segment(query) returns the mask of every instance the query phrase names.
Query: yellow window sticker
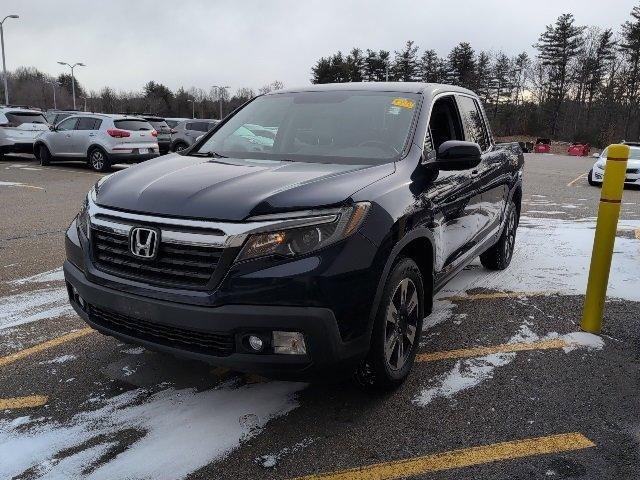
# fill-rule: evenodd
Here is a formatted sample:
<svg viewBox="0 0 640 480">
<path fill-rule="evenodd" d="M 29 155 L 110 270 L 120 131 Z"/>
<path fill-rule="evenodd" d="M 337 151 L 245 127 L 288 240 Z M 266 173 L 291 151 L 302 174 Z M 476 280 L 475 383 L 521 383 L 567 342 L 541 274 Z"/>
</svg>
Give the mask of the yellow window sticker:
<svg viewBox="0 0 640 480">
<path fill-rule="evenodd" d="M 411 100 L 404 98 L 397 98 L 393 99 L 392 104 L 394 106 L 410 109 L 414 108 L 415 104 L 415 102 Z"/>
</svg>

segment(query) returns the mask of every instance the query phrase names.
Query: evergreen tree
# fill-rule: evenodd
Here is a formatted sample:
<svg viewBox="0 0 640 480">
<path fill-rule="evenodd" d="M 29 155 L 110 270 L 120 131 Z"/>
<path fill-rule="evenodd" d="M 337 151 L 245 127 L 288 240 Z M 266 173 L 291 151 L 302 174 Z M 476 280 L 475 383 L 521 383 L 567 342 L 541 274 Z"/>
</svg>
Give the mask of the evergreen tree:
<svg viewBox="0 0 640 480">
<path fill-rule="evenodd" d="M 331 59 L 322 57 L 317 62 L 312 68 L 312 76 L 311 83 L 316 84 L 332 83 L 334 80 L 332 76 Z"/>
<path fill-rule="evenodd" d="M 414 45 L 414 41 L 406 41 L 405 48 L 401 51 L 395 51 L 395 57 L 392 68 L 394 79 L 398 81 L 409 82 L 418 81 L 420 77 L 419 72 L 418 59 L 417 57 L 418 47 Z"/>
<path fill-rule="evenodd" d="M 363 81 L 364 73 L 364 59 L 362 55 L 362 50 L 358 48 L 353 48 L 349 54 L 346 59 L 346 66 L 348 81 L 353 82 L 359 82 Z"/>
<path fill-rule="evenodd" d="M 624 128 L 624 133 L 625 139 L 629 134 L 629 130 L 631 121 L 637 110 L 640 81 L 640 6 L 635 6 L 631 12 L 632 20 L 626 21 L 622 26 L 621 36 L 622 40 L 619 46 L 620 50 L 623 55 L 627 65 L 624 72 L 625 96 L 627 103 L 627 113 Z M 640 130 L 638 135 L 640 138 Z"/>
<path fill-rule="evenodd" d="M 448 74 L 447 76 L 450 83 L 467 88 L 473 88 L 475 85 L 475 75 L 476 71 L 475 54 L 470 44 L 466 42 L 462 42 L 452 49 L 448 56 L 447 66 Z"/>
<path fill-rule="evenodd" d="M 582 35 L 584 27 L 574 25 L 574 18 L 572 14 L 564 14 L 559 16 L 554 25 L 547 25 L 534 47 L 539 51 L 538 57 L 544 66 L 549 68 L 549 95 L 552 102 L 552 115 L 550 132 L 553 137 L 556 133 L 560 111 L 562 107 L 569 87 L 570 73 L 569 68 L 570 62 L 578 56 L 583 46 L 584 40 Z"/>
<path fill-rule="evenodd" d="M 444 83 L 446 80 L 446 70 L 445 63 L 437 54 L 435 50 L 431 49 L 424 52 L 420 60 L 419 67 L 420 77 L 421 81 L 431 83 Z"/>
<path fill-rule="evenodd" d="M 475 84 L 473 88 L 474 90 L 483 101 L 488 102 L 490 95 L 491 73 L 491 58 L 487 52 L 483 51 L 479 53 L 476 63 L 476 68 L 474 82 Z"/>
</svg>

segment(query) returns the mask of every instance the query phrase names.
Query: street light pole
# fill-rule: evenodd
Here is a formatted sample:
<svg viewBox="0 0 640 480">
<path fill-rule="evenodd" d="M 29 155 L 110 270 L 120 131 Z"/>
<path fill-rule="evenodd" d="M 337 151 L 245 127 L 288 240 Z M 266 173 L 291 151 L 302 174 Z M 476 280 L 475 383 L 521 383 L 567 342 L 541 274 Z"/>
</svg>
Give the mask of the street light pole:
<svg viewBox="0 0 640 480">
<path fill-rule="evenodd" d="M 74 69 L 77 66 L 86 66 L 86 65 L 80 62 L 78 62 L 72 65 L 68 63 L 59 61 L 57 63 L 61 65 L 65 65 L 70 67 L 71 71 L 72 83 L 72 88 L 73 108 L 75 111 L 76 107 L 75 88 L 75 84 Z"/>
<path fill-rule="evenodd" d="M 211 87 L 216 89 L 219 103 L 219 120 L 222 120 L 223 108 L 222 104 L 224 91 L 229 88 L 231 87 L 227 86 L 220 86 L 214 85 Z"/>
<path fill-rule="evenodd" d="M 54 110 L 55 109 L 57 109 L 56 96 L 56 85 L 59 85 L 59 83 L 55 81 L 50 81 L 52 82 L 46 82 L 52 85 L 53 99 Z"/>
<path fill-rule="evenodd" d="M 3 73 L 4 84 L 5 104 L 9 105 L 8 84 L 7 73 L 6 68 L 5 53 L 4 42 L 3 27 L 4 21 L 10 18 L 16 19 L 20 17 L 17 15 L 9 15 L 4 17 L 4 18 L 0 23 L 0 40 L 2 53 Z"/>
</svg>

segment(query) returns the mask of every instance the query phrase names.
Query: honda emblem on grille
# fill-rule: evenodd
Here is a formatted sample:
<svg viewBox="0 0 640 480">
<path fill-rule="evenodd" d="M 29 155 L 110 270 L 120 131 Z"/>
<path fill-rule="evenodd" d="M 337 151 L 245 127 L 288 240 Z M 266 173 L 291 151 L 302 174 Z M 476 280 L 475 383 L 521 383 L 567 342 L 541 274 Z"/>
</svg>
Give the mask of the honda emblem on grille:
<svg viewBox="0 0 640 480">
<path fill-rule="evenodd" d="M 155 258 L 158 248 L 159 234 L 155 229 L 137 227 L 132 229 L 130 239 L 130 249 L 132 254 L 138 257 L 149 259 Z"/>
</svg>

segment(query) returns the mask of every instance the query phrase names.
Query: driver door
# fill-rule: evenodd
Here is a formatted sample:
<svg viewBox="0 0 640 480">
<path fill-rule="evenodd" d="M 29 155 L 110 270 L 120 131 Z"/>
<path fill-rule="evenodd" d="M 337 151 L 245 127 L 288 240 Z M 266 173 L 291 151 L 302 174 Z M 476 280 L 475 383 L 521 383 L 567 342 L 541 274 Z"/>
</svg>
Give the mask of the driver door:
<svg viewBox="0 0 640 480">
<path fill-rule="evenodd" d="M 69 156 L 73 155 L 74 149 L 74 130 L 79 117 L 72 117 L 64 120 L 57 125 L 55 130 L 51 133 L 49 143 L 50 152 L 54 156 Z"/>
</svg>

